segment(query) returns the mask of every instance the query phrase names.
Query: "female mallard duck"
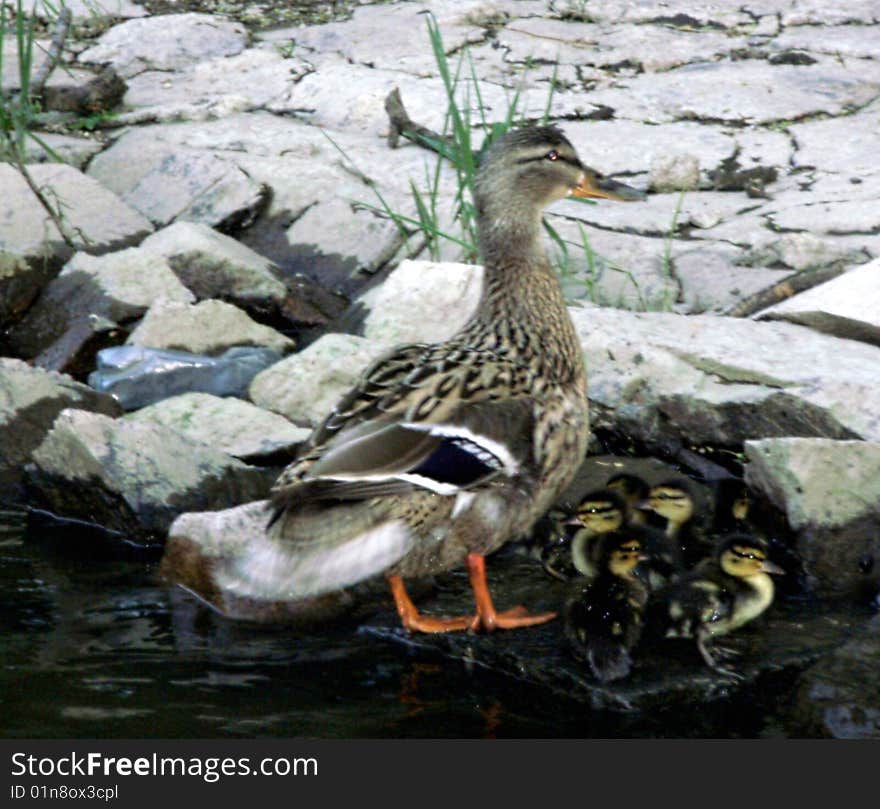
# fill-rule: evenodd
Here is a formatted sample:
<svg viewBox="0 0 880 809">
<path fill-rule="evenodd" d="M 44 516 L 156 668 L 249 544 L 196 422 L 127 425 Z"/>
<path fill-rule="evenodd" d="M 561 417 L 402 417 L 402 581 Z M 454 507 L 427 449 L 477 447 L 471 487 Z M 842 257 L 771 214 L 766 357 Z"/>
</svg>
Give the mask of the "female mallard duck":
<svg viewBox="0 0 880 809">
<path fill-rule="evenodd" d="M 736 673 L 719 665 L 706 645 L 715 637 L 729 633 L 758 617 L 771 605 L 774 597 L 774 584 L 769 574 L 783 574 L 784 570 L 767 559 L 767 546 L 764 541 L 748 534 L 729 534 L 720 539 L 714 555 L 700 563 L 694 570 L 666 589 L 652 596 L 652 613 L 656 614 L 662 637 L 694 638 L 701 656 L 708 666 L 720 673 L 736 677 Z M 714 650 L 716 658 L 731 655 L 732 651 L 719 647 Z"/>
<path fill-rule="evenodd" d="M 576 579 L 565 602 L 563 614 L 565 636 L 574 655 L 588 663 L 594 676 L 601 681 L 606 682 L 625 677 L 631 669 L 631 652 L 641 637 L 643 621 L 643 611 L 648 600 L 648 589 L 635 573 L 637 566 L 646 559 L 641 543 L 627 532 L 615 532 L 602 535 L 597 556 L 598 573 L 594 579 Z"/>
<path fill-rule="evenodd" d="M 558 282 L 542 246 L 541 211 L 552 202 L 567 196 L 638 200 L 642 195 L 583 166 L 570 142 L 554 126 L 513 129 L 490 146 L 480 164 L 474 189 L 479 245 L 486 269 L 479 309 L 461 331 L 444 343 L 403 345 L 373 364 L 310 437 L 301 456 L 284 471 L 273 488 L 270 531 L 252 552 L 225 568 L 218 578 L 222 586 L 250 597 L 304 599 L 342 589 L 378 574 L 386 574 L 404 627 L 427 632 L 523 627 L 551 620 L 555 613 L 527 614 L 523 607 L 497 612 L 485 580 L 484 557 L 514 537 L 524 535 L 570 481 L 585 453 L 589 431 L 584 358 Z M 477 605 L 474 616 L 442 618 L 421 615 L 408 595 L 402 579 L 444 571 L 466 560 Z"/>
</svg>

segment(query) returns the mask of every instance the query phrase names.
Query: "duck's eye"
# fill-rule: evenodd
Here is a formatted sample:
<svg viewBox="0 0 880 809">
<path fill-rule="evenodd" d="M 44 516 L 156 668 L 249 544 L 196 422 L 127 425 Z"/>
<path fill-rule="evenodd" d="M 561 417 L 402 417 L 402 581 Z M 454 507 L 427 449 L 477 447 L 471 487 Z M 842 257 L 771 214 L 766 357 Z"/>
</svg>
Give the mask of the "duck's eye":
<svg viewBox="0 0 880 809">
<path fill-rule="evenodd" d="M 559 153 L 555 150 L 550 150 L 545 156 L 545 158 L 551 161 L 556 161 L 559 157 Z"/>
</svg>

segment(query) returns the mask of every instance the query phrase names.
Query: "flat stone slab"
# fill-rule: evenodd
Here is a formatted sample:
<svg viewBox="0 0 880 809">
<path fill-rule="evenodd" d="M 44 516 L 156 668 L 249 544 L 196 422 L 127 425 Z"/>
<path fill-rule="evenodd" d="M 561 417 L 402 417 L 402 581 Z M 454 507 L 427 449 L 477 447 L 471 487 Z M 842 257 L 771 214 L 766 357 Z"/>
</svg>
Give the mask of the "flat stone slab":
<svg viewBox="0 0 880 809">
<path fill-rule="evenodd" d="M 146 16 L 148 13 L 143 6 L 129 0 L 65 0 L 63 5 L 71 11 L 75 20 L 91 19 L 97 16 L 103 18 L 131 19 Z M 54 18 L 54 13 L 50 14 L 48 10 L 41 4 L 35 6 L 34 12 L 37 17 L 43 19 Z"/>
<path fill-rule="evenodd" d="M 640 313 L 586 306 L 570 310 L 585 353 L 594 427 L 606 423 L 632 437 L 650 440 L 678 440 L 686 444 L 735 445 L 747 439 L 787 436 L 880 440 L 880 395 L 876 370 L 880 365 L 880 348 L 826 335 L 793 324 L 704 315 L 685 316 L 665 313 Z"/>
<path fill-rule="evenodd" d="M 314 428 L 326 417 L 338 400 L 353 384 L 369 363 L 387 350 L 387 346 L 379 342 L 348 334 L 327 333 L 304 349 L 260 372 L 252 381 L 248 392 L 251 400 L 258 406 L 282 415 L 296 424 Z"/>
<path fill-rule="evenodd" d="M 880 93 L 880 86 L 876 79 L 866 79 L 851 61 L 845 67 L 824 61 L 813 65 L 772 65 L 754 60 L 700 63 L 657 74 L 646 74 L 618 82 L 618 87 L 593 91 L 590 101 L 613 108 L 616 117 L 659 123 L 684 119 L 747 124 L 764 124 L 822 113 L 835 115 L 870 102 Z"/>
<path fill-rule="evenodd" d="M 151 235 L 140 244 L 141 249 L 164 257 L 176 275 L 198 299 L 221 298 L 244 308 L 272 309 L 282 305 L 287 295 L 287 286 L 278 278 L 276 265 L 238 241 L 202 223 L 177 222 Z"/>
<path fill-rule="evenodd" d="M 0 357 L 0 444 L 3 448 L 0 458 L 0 489 L 3 499 L 21 496 L 19 485 L 22 479 L 22 466 L 27 463 L 33 450 L 40 444 L 57 416 L 63 409 L 71 407 L 99 412 L 113 417 L 121 413 L 119 406 L 111 397 L 97 392 L 65 375 L 36 368 L 20 360 Z"/>
<path fill-rule="evenodd" d="M 243 226 L 251 222 L 267 202 L 267 189 L 255 181 L 232 160 L 207 151 L 170 147 L 149 137 L 144 130 L 142 137 L 120 141 L 94 158 L 88 167 L 89 174 L 112 190 L 130 205 L 158 226 L 166 225 L 176 220 L 198 222 L 222 229 Z"/>
<path fill-rule="evenodd" d="M 149 308 L 139 325 L 133 330 L 126 341 L 128 345 L 187 351 L 192 353 L 215 355 L 234 346 L 254 346 L 270 348 L 283 354 L 293 349 L 294 341 L 272 328 L 259 324 L 235 306 L 218 300 L 205 300 L 192 305 L 175 301 L 159 300 Z"/>
<path fill-rule="evenodd" d="M 194 301 L 194 296 L 180 282 L 165 259 L 137 248 L 130 248 L 101 256 L 94 256 L 84 252 L 76 253 L 57 277 L 48 284 L 38 300 L 18 326 L 13 328 L 9 337 L 10 344 L 21 356 L 32 358 L 48 350 L 74 325 L 91 317 L 100 317 L 115 323 L 126 323 L 142 316 L 156 299 L 186 303 Z"/>
<path fill-rule="evenodd" d="M 78 137 L 46 132 L 40 132 L 38 137 L 61 161 L 81 170 L 93 156 L 103 150 L 104 144 L 98 141 L 84 137 Z M 55 161 L 55 157 L 51 154 L 41 145 L 32 139 L 27 139 L 25 157 L 27 163 L 49 163 Z"/>
<path fill-rule="evenodd" d="M 880 590 L 880 573 L 875 562 L 880 556 L 880 518 L 876 511 L 876 503 L 880 501 L 880 443 L 865 441 L 835 441 L 817 438 L 778 438 L 745 442 L 746 459 L 745 478 L 749 486 L 759 491 L 785 515 L 789 526 L 797 532 L 797 549 L 803 561 L 809 584 L 818 594 L 835 597 L 847 596 L 868 602 Z"/>
<path fill-rule="evenodd" d="M 761 311 L 755 317 L 760 320 L 782 320 L 808 326 L 812 329 L 844 338 L 864 341 L 876 345 L 880 345 L 880 260 L 875 260 L 850 270 L 838 277 Z"/>
<path fill-rule="evenodd" d="M 866 174 L 876 173 L 877 165 L 873 157 L 880 148 L 880 101 L 875 101 L 856 113 L 843 117 L 792 124 L 790 130 L 799 145 L 793 159 L 796 166 L 818 166 L 829 172 L 836 172 L 847 180 L 859 180 Z"/>
<path fill-rule="evenodd" d="M 249 36 L 243 25 L 218 16 L 196 13 L 185 13 L 134 19 L 116 25 L 100 37 L 95 45 L 79 54 L 79 62 L 86 64 L 112 64 L 120 76 L 127 78 L 147 70 L 175 70 L 211 57 L 237 54 L 246 48 Z"/>
<path fill-rule="evenodd" d="M 793 49 L 836 55 L 842 58 L 877 58 L 878 53 L 876 28 L 868 25 L 846 25 L 830 26 L 826 24 L 821 26 L 813 25 L 789 26 L 769 43 L 770 49 L 781 51 Z"/>
<path fill-rule="evenodd" d="M 64 517 L 81 519 L 138 540 L 159 543 L 174 519 L 180 512 L 229 507 L 265 496 L 269 484 L 261 472 L 205 444 L 193 440 L 171 429 L 153 423 L 117 420 L 79 410 L 68 409 L 61 412 L 40 446 L 34 452 L 28 474 L 35 501 L 53 513 Z"/>
<path fill-rule="evenodd" d="M 239 459 L 251 460 L 281 452 L 288 453 L 311 434 L 309 430 L 294 425 L 285 418 L 257 407 L 250 403 L 233 397 L 222 397 L 204 393 L 193 392 L 174 396 L 143 408 L 124 418 L 134 421 L 148 421 L 170 428 Z"/>
</svg>

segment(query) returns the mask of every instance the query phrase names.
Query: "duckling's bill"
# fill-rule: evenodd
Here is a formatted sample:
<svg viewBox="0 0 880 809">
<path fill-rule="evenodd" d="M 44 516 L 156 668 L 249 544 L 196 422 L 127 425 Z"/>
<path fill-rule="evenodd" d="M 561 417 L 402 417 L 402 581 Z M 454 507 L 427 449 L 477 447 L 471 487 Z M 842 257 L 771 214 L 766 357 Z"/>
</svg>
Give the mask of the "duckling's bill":
<svg viewBox="0 0 880 809">
<path fill-rule="evenodd" d="M 586 170 L 580 183 L 572 189 L 571 196 L 578 198 L 604 198 L 621 201 L 641 201 L 645 199 L 645 193 L 636 189 L 592 171 Z"/>
</svg>

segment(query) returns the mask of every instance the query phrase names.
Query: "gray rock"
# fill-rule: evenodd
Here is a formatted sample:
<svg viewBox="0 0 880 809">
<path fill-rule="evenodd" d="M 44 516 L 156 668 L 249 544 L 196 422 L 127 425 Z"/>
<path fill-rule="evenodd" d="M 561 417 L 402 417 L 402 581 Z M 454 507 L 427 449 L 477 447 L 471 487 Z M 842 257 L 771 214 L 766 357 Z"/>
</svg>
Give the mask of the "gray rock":
<svg viewBox="0 0 880 809">
<path fill-rule="evenodd" d="M 50 148 L 52 154 L 38 142 L 29 139 L 26 143 L 25 159 L 29 163 L 43 163 L 54 162 L 56 155 L 63 162 L 73 166 L 78 169 L 82 169 L 94 155 L 103 150 L 104 146 L 101 142 L 83 137 L 77 137 L 47 132 L 42 132 L 37 135 L 41 142 Z"/>
<path fill-rule="evenodd" d="M 789 130 L 798 143 L 798 149 L 794 156 L 794 164 L 799 167 L 820 166 L 826 171 L 838 173 L 845 179 L 861 179 L 863 175 L 876 173 L 876 155 L 880 147 L 880 101 L 875 101 L 852 115 L 793 124 Z M 851 185 L 852 192 L 857 189 Z"/>
<path fill-rule="evenodd" d="M 659 193 L 666 193 L 678 191 L 693 191 L 698 187 L 700 178 L 700 161 L 695 155 L 684 153 L 666 153 L 656 155 L 652 161 L 650 172 L 650 185 L 653 190 Z"/>
<path fill-rule="evenodd" d="M 827 237 L 821 238 L 811 233 L 786 233 L 750 251 L 743 259 L 743 264 L 750 266 L 769 266 L 780 265 L 799 271 L 824 267 L 844 261 L 857 259 L 853 251 L 845 249 L 842 245 L 836 243 Z"/>
<path fill-rule="evenodd" d="M 175 220 L 197 222 L 223 229 L 245 226 L 254 220 L 267 201 L 267 189 L 255 181 L 232 160 L 211 152 L 169 146 L 151 137 L 148 129 L 137 133 L 139 137 L 124 139 L 97 156 L 90 164 L 88 172 L 157 225 L 165 225 Z"/>
<path fill-rule="evenodd" d="M 265 496 L 267 484 L 261 472 L 213 448 L 157 424 L 117 420 L 80 410 L 68 409 L 61 412 L 40 446 L 33 453 L 28 475 L 35 501 L 56 515 L 85 520 L 138 540 L 161 541 L 175 517 L 184 511 L 225 508 Z"/>
<path fill-rule="evenodd" d="M 124 101 L 127 107 L 152 114 L 158 119 L 195 120 L 214 116 L 225 106 L 241 111 L 265 108 L 273 104 L 287 106 L 294 84 L 314 68 L 299 57 L 285 58 L 275 50 L 263 48 L 251 48 L 234 55 L 201 60 L 170 73 L 166 70 L 149 70 L 129 79 Z"/>
<path fill-rule="evenodd" d="M 97 43 L 80 54 L 79 61 L 85 64 L 113 64 L 120 76 L 127 78 L 147 70 L 175 70 L 211 57 L 237 54 L 246 48 L 249 36 L 243 25 L 218 16 L 196 13 L 184 13 L 133 19 L 115 26 L 100 37 Z"/>
<path fill-rule="evenodd" d="M 129 0 L 65 0 L 63 5 L 71 11 L 75 20 L 85 20 L 97 18 L 110 18 L 127 19 L 143 17 L 149 14 L 142 6 Z M 55 15 L 51 9 L 41 4 L 34 7 L 34 14 L 41 19 L 54 19 Z"/>
<path fill-rule="evenodd" d="M 880 348 L 820 334 L 800 326 L 707 315 L 643 314 L 593 307 L 570 310 L 584 348 L 589 375 L 589 391 L 596 426 L 609 426 L 634 438 L 665 446 L 674 442 L 731 446 L 748 439 L 784 436 L 813 436 L 877 441 L 880 437 L 880 391 L 876 383 L 876 368 L 880 366 Z"/>
<path fill-rule="evenodd" d="M 797 532 L 797 549 L 803 562 L 809 586 L 821 596 L 872 598 L 880 585 L 880 569 L 875 563 L 880 557 L 880 518 L 874 505 L 880 500 L 880 442 L 838 441 L 814 438 L 778 438 L 745 442 L 746 483 L 764 495 L 785 514 L 790 527 Z"/>
<path fill-rule="evenodd" d="M 732 28 L 751 25 L 755 21 L 746 12 L 723 1 L 691 3 L 686 0 L 640 0 L 636 2 L 629 0 L 604 0 L 601 4 L 585 3 L 581 0 L 551 0 L 549 8 L 552 13 L 558 16 L 576 19 L 587 19 L 599 22 L 618 22 L 641 23 L 662 22 L 687 28 L 717 27 Z"/>
<path fill-rule="evenodd" d="M 216 298 L 225 300 L 243 308 L 270 311 L 282 305 L 287 295 L 287 288 L 277 275 L 277 266 L 239 242 L 201 223 L 178 222 L 151 235 L 141 243 L 141 249 L 163 256 L 177 276 L 198 299 Z"/>
<path fill-rule="evenodd" d="M 783 0 L 780 4 L 781 21 L 783 26 L 820 25 L 841 25 L 849 23 L 875 23 L 880 21 L 880 13 L 874 0 L 853 0 L 844 4 L 829 4 L 820 0 L 800 0 L 795 4 Z"/>
<path fill-rule="evenodd" d="M 147 421 L 167 427 L 239 459 L 252 460 L 279 452 L 289 452 L 299 443 L 308 438 L 310 431 L 296 426 L 284 418 L 233 397 L 221 397 L 206 393 L 192 392 L 168 398 L 129 414 L 126 419 L 139 422 Z"/>
<path fill-rule="evenodd" d="M 35 368 L 20 360 L 0 357 L 0 444 L 3 448 L 0 458 L 0 500 L 17 499 L 21 495 L 22 465 L 28 461 L 32 452 L 42 441 L 59 412 L 69 407 L 95 411 L 114 416 L 122 411 L 111 397 L 96 392 L 68 376 Z"/>
<path fill-rule="evenodd" d="M 385 344 L 352 335 L 327 333 L 305 349 L 292 355 L 261 372 L 254 379 L 249 388 L 249 397 L 259 407 L 281 414 L 296 424 L 314 428 L 327 416 L 340 397 L 351 387 L 370 362 L 387 350 Z"/>
<path fill-rule="evenodd" d="M 761 320 L 783 320 L 808 326 L 818 331 L 849 339 L 861 340 L 876 345 L 880 345 L 880 260 L 876 260 L 850 270 L 838 277 L 761 311 L 755 317 Z"/>
<path fill-rule="evenodd" d="M 93 256 L 83 252 L 76 253 L 59 275 L 48 284 L 38 300 L 18 326 L 13 328 L 9 336 L 10 345 L 22 357 L 33 358 L 44 352 L 52 353 L 52 347 L 70 328 L 94 315 L 118 323 L 129 322 L 142 316 L 156 299 L 185 303 L 193 301 L 194 297 L 179 281 L 164 258 L 137 248 L 130 248 L 102 256 Z"/>
<path fill-rule="evenodd" d="M 274 329 L 255 322 L 246 313 L 235 306 L 218 300 L 204 300 L 195 304 L 169 300 L 158 300 L 148 310 L 140 323 L 128 337 L 127 345 L 177 350 L 214 355 L 234 346 L 254 346 L 270 348 L 282 354 L 292 350 L 295 342 Z"/>
<path fill-rule="evenodd" d="M 843 59 L 856 58 L 876 58 L 878 53 L 876 29 L 872 26 L 856 25 L 822 26 L 812 25 L 789 26 L 769 43 L 769 47 L 776 52 L 795 49 L 818 53 L 831 54 Z"/>
<path fill-rule="evenodd" d="M 839 739 L 880 739 L 880 682 L 877 675 L 880 670 L 880 616 L 875 616 L 863 626 L 858 628 L 851 639 L 803 673 L 799 679 L 796 697 L 796 707 L 801 733 Z"/>
<path fill-rule="evenodd" d="M 110 394 L 127 410 L 136 409 L 175 395 L 195 391 L 215 394 L 219 396 L 242 396 L 257 373 L 281 359 L 281 355 L 272 349 L 241 346 L 231 348 L 216 357 L 184 352 L 129 346 L 115 346 L 99 351 L 96 356 L 96 370 L 89 374 L 87 383 L 94 388 Z"/>
<path fill-rule="evenodd" d="M 754 60 L 731 62 L 698 63 L 659 74 L 647 74 L 626 80 L 624 86 L 596 90 L 590 97 L 591 102 L 611 107 L 619 117 L 659 123 L 684 119 L 762 124 L 799 118 L 819 113 L 835 115 L 870 102 L 878 95 L 877 80 L 866 80 L 857 66 L 833 64 L 823 61 L 810 66 L 774 65 Z"/>
<path fill-rule="evenodd" d="M 78 249 L 98 254 L 116 250 L 137 242 L 153 229 L 149 221 L 123 203 L 117 196 L 73 167 L 62 164 L 30 164 L 28 169 L 36 185 L 43 189 L 50 201 L 61 206 L 63 217 L 74 243 L 74 248 L 67 245 L 24 179 L 10 164 L 0 163 L 0 186 L 4 191 L 0 205 L 0 324 L 14 314 L 24 311 L 45 283 L 56 274 L 58 267 Z"/>
</svg>

